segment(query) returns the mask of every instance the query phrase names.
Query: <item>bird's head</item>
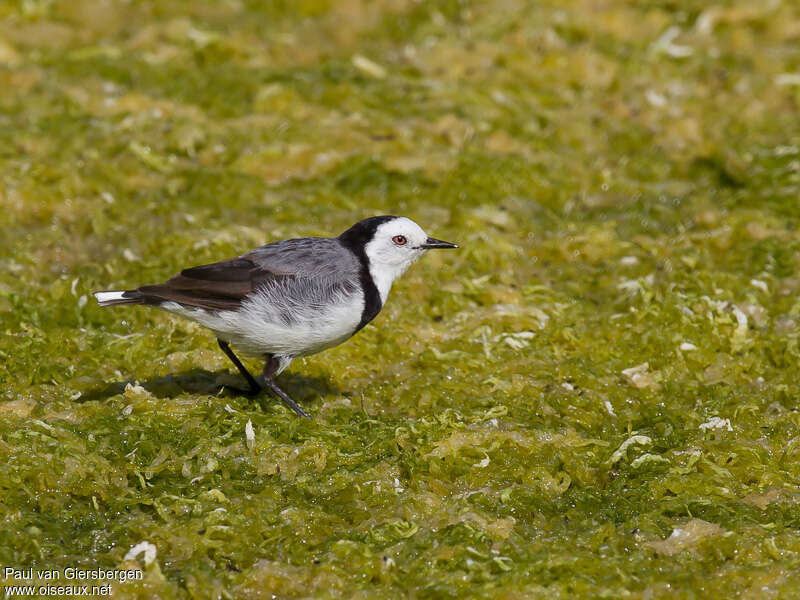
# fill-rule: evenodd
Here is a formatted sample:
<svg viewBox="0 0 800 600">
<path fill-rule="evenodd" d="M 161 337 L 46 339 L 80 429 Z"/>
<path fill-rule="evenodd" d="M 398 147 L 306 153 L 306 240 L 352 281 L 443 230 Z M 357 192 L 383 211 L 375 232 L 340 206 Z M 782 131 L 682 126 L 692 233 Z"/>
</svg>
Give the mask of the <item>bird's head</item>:
<svg viewBox="0 0 800 600">
<path fill-rule="evenodd" d="M 387 280 L 390 286 L 392 281 L 404 273 L 407 268 L 429 249 L 458 248 L 455 244 L 429 237 L 421 227 L 413 221 L 405 217 L 389 216 L 377 216 L 360 221 L 339 237 L 344 244 L 352 248 L 361 247 L 366 255 L 373 278 Z"/>
</svg>

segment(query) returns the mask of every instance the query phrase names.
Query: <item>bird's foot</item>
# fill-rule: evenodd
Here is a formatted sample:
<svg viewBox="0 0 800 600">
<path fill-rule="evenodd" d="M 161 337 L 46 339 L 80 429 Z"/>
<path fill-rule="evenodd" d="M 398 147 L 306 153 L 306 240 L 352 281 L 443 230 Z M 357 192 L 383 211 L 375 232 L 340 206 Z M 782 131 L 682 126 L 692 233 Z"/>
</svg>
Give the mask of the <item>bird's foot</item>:
<svg viewBox="0 0 800 600">
<path fill-rule="evenodd" d="M 284 404 L 295 412 L 299 416 L 305 418 L 311 418 L 309 414 L 302 409 L 292 398 L 277 386 L 273 379 L 265 377 L 264 376 L 263 381 L 267 388 L 271 390 Z"/>
<path fill-rule="evenodd" d="M 263 388 L 260 387 L 257 389 L 251 387 L 246 389 L 225 383 L 222 383 L 220 387 L 220 393 L 227 391 L 237 395 L 245 396 L 249 398 L 253 398 L 257 396 L 262 392 Z"/>
</svg>

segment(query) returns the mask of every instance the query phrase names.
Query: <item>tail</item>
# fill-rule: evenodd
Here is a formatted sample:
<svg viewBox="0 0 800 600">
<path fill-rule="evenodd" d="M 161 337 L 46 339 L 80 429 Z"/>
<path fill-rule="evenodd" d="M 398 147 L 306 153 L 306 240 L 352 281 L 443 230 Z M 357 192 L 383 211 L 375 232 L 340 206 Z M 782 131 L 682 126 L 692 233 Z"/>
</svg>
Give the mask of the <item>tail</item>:
<svg viewBox="0 0 800 600">
<path fill-rule="evenodd" d="M 145 303 L 144 296 L 142 293 L 136 290 L 129 290 L 125 291 L 102 291 L 92 292 L 101 307 L 108 306 L 131 304 L 141 304 Z"/>
</svg>

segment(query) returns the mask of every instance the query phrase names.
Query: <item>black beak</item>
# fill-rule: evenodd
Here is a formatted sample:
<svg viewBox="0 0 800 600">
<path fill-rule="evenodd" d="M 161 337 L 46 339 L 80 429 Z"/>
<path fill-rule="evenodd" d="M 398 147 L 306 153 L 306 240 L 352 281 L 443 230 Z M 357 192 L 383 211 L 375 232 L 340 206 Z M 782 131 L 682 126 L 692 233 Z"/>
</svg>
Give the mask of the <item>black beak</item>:
<svg viewBox="0 0 800 600">
<path fill-rule="evenodd" d="M 425 243 L 420 246 L 420 248 L 425 249 L 430 249 L 459 248 L 456 244 L 440 240 L 434 238 L 428 237 Z"/>
</svg>

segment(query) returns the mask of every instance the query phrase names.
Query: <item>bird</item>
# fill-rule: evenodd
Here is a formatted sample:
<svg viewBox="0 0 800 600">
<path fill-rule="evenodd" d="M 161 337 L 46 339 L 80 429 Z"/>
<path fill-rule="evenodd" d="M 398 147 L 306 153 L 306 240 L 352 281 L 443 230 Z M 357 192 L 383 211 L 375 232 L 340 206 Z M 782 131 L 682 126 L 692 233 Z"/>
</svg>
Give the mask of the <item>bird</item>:
<svg viewBox="0 0 800 600">
<path fill-rule="evenodd" d="M 266 387 L 300 417 L 309 418 L 309 414 L 278 386 L 274 379 L 296 358 L 312 355 L 340 344 L 361 330 L 377 316 L 385 304 L 394 281 L 429 249 L 458 248 L 456 244 L 429 237 L 419 225 L 407 217 L 384 215 L 362 219 L 337 237 L 315 237 L 295 238 L 268 243 L 232 259 L 184 269 L 163 283 L 126 290 L 93 291 L 99 306 L 134 305 L 152 306 L 194 321 L 214 333 L 220 348 L 236 367 L 248 384 L 247 391 L 226 386 L 249 396 L 258 396 Z M 244 355 L 264 359 L 261 384 L 244 366 L 231 346 Z"/>
</svg>

